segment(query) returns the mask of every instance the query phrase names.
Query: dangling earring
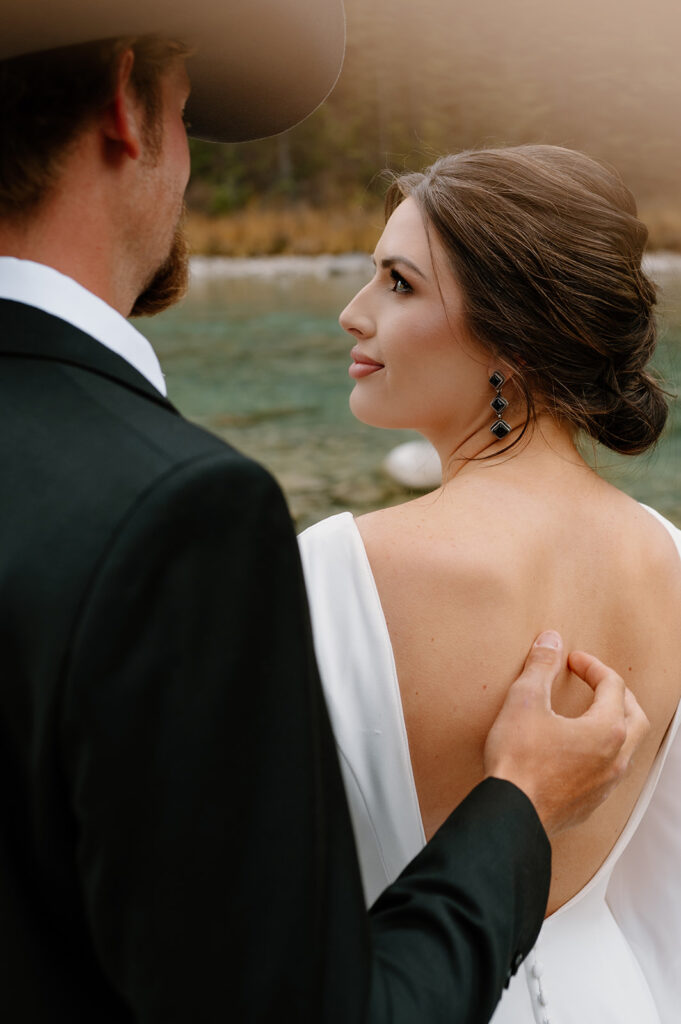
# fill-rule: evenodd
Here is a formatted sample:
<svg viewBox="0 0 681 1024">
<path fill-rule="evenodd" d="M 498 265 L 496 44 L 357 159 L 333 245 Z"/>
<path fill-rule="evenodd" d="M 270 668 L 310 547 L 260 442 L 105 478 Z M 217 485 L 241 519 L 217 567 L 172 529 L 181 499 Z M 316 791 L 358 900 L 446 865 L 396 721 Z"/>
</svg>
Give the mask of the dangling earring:
<svg viewBox="0 0 681 1024">
<path fill-rule="evenodd" d="M 497 418 L 490 428 L 491 432 L 495 435 L 498 440 L 503 439 L 512 429 L 510 425 L 502 418 L 503 414 L 509 403 L 501 394 L 501 390 L 505 382 L 505 377 L 500 371 L 495 370 L 489 378 L 489 382 L 497 392 L 496 397 L 489 403 L 496 414 Z"/>
</svg>

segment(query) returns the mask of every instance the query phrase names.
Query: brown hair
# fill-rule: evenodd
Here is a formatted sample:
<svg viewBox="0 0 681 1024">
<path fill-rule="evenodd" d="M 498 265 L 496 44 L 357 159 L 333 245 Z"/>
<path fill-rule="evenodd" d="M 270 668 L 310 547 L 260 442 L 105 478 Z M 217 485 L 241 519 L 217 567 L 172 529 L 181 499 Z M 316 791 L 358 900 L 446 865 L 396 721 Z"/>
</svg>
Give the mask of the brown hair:
<svg viewBox="0 0 681 1024">
<path fill-rule="evenodd" d="M 665 425 L 668 409 L 664 390 L 646 368 L 656 343 L 655 288 L 640 267 L 648 229 L 637 219 L 634 199 L 617 174 L 581 153 L 546 144 L 462 152 L 439 159 L 423 173 L 410 173 L 394 178 L 386 197 L 386 218 L 409 195 L 419 204 L 427 228 L 432 225 L 444 247 L 463 295 L 465 321 L 473 337 L 514 370 L 514 380 L 527 404 L 526 428 L 539 407 L 583 430 L 612 450 L 633 455 L 654 445 Z"/>
<path fill-rule="evenodd" d="M 183 44 L 153 37 L 141 37 L 101 41 L 23 56 L 0 62 L 0 217 L 22 217 L 32 213 L 57 182 L 64 157 L 86 123 L 113 98 L 118 58 L 126 48 L 132 49 L 135 55 L 131 83 L 145 111 L 146 139 L 153 157 L 160 146 L 159 118 L 161 107 L 160 77 L 173 61 L 187 55 L 189 51 Z"/>
</svg>

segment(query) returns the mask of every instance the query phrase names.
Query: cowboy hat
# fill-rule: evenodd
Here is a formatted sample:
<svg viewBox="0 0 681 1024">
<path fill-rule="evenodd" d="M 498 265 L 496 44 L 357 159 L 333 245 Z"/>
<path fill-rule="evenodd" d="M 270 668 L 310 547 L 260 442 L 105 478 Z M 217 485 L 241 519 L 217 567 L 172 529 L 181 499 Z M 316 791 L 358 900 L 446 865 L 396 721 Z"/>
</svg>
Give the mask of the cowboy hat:
<svg viewBox="0 0 681 1024">
<path fill-rule="evenodd" d="M 187 63 L 193 91 L 186 109 L 192 136 L 214 141 L 233 142 L 270 136 L 293 126 L 314 110 L 330 92 L 340 72 L 344 49 L 345 28 L 342 0 L 106 0 L 3 0 L 2 29 L 0 36 L 0 60 L 96 40 L 129 36 L 158 35 L 188 43 L 194 50 Z"/>
</svg>

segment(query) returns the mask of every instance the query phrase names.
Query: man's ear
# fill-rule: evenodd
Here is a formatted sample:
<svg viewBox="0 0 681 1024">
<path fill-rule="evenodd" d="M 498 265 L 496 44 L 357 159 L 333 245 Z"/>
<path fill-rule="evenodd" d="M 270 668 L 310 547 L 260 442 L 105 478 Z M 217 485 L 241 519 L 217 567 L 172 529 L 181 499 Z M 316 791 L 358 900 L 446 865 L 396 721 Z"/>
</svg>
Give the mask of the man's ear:
<svg viewBox="0 0 681 1024">
<path fill-rule="evenodd" d="M 123 149 L 124 153 L 133 160 L 138 159 L 141 151 L 143 112 L 132 88 L 131 78 L 135 55 L 131 49 L 126 49 L 119 57 L 116 75 L 115 91 L 112 99 L 105 109 L 102 123 L 105 139 Z"/>
</svg>

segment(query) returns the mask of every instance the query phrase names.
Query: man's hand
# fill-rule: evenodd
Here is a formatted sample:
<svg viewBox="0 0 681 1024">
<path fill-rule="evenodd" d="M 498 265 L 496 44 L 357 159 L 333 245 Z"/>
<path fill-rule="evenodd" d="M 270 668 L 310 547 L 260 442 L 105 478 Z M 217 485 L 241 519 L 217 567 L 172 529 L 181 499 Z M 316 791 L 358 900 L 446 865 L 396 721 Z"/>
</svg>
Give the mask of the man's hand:
<svg viewBox="0 0 681 1024">
<path fill-rule="evenodd" d="M 504 704 L 488 735 L 484 751 L 484 774 L 513 782 L 531 799 L 549 837 L 584 821 L 606 798 L 625 774 L 633 754 L 650 728 L 647 718 L 634 697 L 617 674 L 594 657 L 584 652 L 572 652 L 568 659 L 569 669 L 594 689 L 593 704 L 578 719 L 558 716 L 551 708 L 551 689 L 562 663 L 562 640 L 558 633 L 548 630 L 538 637 L 529 654 L 522 673 L 509 690 Z"/>
</svg>

